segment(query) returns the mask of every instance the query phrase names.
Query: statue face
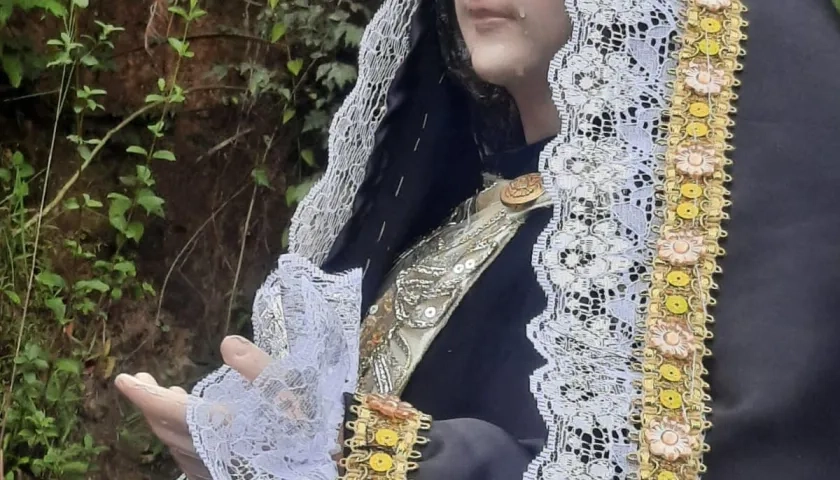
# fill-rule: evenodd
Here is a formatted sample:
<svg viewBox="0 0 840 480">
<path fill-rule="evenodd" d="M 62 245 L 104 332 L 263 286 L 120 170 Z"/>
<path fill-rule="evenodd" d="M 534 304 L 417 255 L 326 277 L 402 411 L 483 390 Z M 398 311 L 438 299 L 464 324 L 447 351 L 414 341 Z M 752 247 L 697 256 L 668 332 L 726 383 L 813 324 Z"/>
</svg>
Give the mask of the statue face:
<svg viewBox="0 0 840 480">
<path fill-rule="evenodd" d="M 458 24 L 470 55 L 473 69 L 482 80 L 511 90 L 522 84 L 528 85 L 539 75 L 538 81 L 544 81 L 550 61 L 567 40 L 571 31 L 571 24 L 565 9 L 565 0 L 454 0 Z"/>
</svg>

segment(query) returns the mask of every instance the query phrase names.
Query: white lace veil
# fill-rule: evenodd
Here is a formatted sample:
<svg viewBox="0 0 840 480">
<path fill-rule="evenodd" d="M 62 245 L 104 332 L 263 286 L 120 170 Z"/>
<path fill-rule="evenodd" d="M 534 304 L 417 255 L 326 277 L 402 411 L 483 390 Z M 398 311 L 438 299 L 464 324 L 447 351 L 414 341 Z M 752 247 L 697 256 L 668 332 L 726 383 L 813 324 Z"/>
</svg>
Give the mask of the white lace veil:
<svg viewBox="0 0 840 480">
<path fill-rule="evenodd" d="M 655 226 L 655 191 L 660 178 L 659 163 L 664 153 L 662 119 L 668 103 L 681 0 L 565 0 L 574 26 L 570 41 L 553 59 L 549 75 L 554 100 L 562 122 L 561 134 L 544 149 L 539 160 L 543 179 L 554 201 L 554 216 L 534 248 L 533 265 L 548 299 L 548 308 L 529 324 L 528 333 L 535 346 L 548 362 L 531 377 L 531 388 L 549 430 L 547 444 L 525 473 L 525 479 L 624 479 L 633 475 L 628 455 L 638 450 L 638 433 L 631 420 L 639 389 L 635 355 L 639 346 L 637 327 L 643 320 L 649 267 L 653 253 L 651 233 Z M 420 0 L 386 0 L 369 25 L 361 42 L 358 83 L 332 121 L 327 172 L 298 208 L 291 227 L 290 251 L 316 264 L 322 264 L 351 213 L 354 198 L 364 178 L 366 164 L 374 147 L 374 134 L 385 113 L 388 88 L 409 49 L 409 25 Z M 260 293 L 254 311 L 255 336 L 259 345 L 275 353 L 285 348 L 286 336 L 269 299 L 279 277 L 274 273 Z"/>
<path fill-rule="evenodd" d="M 664 152 L 662 119 L 668 103 L 681 0 L 565 0 L 574 26 L 570 40 L 552 61 L 549 76 L 554 100 L 562 121 L 561 134 L 545 148 L 540 157 L 541 172 L 555 203 L 553 218 L 535 246 L 532 262 L 549 301 L 545 312 L 530 322 L 528 333 L 547 364 L 532 375 L 531 387 L 550 432 L 546 447 L 529 468 L 524 478 L 565 480 L 625 478 L 632 470 L 627 457 L 639 447 L 634 444 L 633 401 L 639 394 L 633 356 L 638 345 L 636 327 L 644 318 L 647 265 L 651 264 L 657 166 Z M 364 176 L 364 167 L 374 145 L 374 133 L 383 116 L 388 86 L 409 47 L 409 21 L 417 6 L 416 0 L 386 0 L 368 27 L 362 41 L 357 85 L 337 114 L 330 131 L 328 172 L 301 204 L 292 222 L 290 249 L 318 263 L 324 259 L 338 233 L 351 214 L 352 200 Z"/>
</svg>

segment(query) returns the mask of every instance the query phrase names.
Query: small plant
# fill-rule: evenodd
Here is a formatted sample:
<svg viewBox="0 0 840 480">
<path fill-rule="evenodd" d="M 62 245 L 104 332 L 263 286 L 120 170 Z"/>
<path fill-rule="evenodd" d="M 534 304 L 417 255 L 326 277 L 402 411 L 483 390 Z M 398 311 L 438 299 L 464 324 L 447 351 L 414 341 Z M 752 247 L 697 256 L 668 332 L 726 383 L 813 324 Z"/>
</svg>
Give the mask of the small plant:
<svg viewBox="0 0 840 480">
<path fill-rule="evenodd" d="M 168 78 L 161 78 L 143 106 L 98 139 L 84 136 L 86 116 L 104 108 L 102 100 L 108 94 L 104 89 L 79 83 L 77 69 L 99 69 L 113 49 L 112 36 L 123 29 L 97 20 L 97 33 L 90 35 L 77 31 L 79 13 L 87 6 L 87 0 L 72 0 L 67 8 L 54 10 L 65 26 L 59 37 L 48 42 L 57 51 L 46 67 L 60 76 L 58 115 L 67 106 L 75 116 L 75 133 L 66 136 L 66 144 L 55 140 L 59 123 L 55 123 L 53 148 L 71 147 L 77 152 L 78 168 L 47 202 L 45 197 L 38 209 L 33 209 L 34 193 L 46 188 L 51 166 L 39 173 L 19 151 L 6 150 L 0 162 L 0 236 L 3 248 L 0 263 L 0 313 L 4 319 L 13 319 L 17 329 L 3 329 L 1 342 L 15 347 L 8 361 L 0 358 L 0 371 L 4 385 L 0 437 L 2 448 L 0 468 L 7 480 L 32 477 L 38 478 L 85 479 L 95 468 L 94 460 L 105 448 L 95 444 L 93 437 L 80 430 L 79 416 L 84 392 L 84 376 L 93 373 L 109 378 L 117 362 L 110 354 L 110 341 L 103 333 L 113 305 L 127 297 L 138 299 L 155 294 L 154 287 L 138 278 L 136 265 L 124 248 L 127 242 L 140 242 L 148 218 L 164 216 L 164 200 L 154 192 L 153 162 L 176 160 L 173 152 L 160 147 L 172 109 L 186 101 L 186 91 L 176 82 L 181 61 L 193 56 L 186 38 L 190 24 L 205 14 L 196 0 L 190 0 L 187 6 L 171 5 L 168 13 L 181 19 L 182 30 L 167 41 L 177 56 L 177 66 Z M 77 183 L 118 133 L 138 119 L 153 112 L 158 115 L 148 126 L 148 145 L 130 145 L 126 152 L 138 156 L 133 173 L 120 177 L 120 189 L 108 193 L 104 199 L 88 193 L 72 194 Z M 59 215 L 106 215 L 117 241 L 115 249 L 103 250 L 72 235 L 64 236 L 52 231 L 52 221 Z M 57 255 L 70 258 L 71 272 L 56 272 L 49 258 Z"/>
</svg>

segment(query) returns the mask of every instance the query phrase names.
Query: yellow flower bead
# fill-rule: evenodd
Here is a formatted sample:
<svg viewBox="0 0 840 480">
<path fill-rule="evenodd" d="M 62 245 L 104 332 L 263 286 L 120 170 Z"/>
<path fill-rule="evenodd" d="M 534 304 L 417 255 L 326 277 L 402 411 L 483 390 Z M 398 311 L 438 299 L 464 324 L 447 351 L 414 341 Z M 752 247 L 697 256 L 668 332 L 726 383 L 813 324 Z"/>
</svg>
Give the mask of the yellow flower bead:
<svg viewBox="0 0 840 480">
<path fill-rule="evenodd" d="M 689 220 L 696 218 L 699 213 L 699 209 L 695 205 L 691 203 L 683 203 L 677 206 L 676 212 L 678 216 L 684 219 Z"/>
<path fill-rule="evenodd" d="M 704 118 L 710 115 L 711 111 L 710 107 L 707 103 L 699 102 L 694 102 L 689 107 L 689 111 L 694 117 Z"/>
<path fill-rule="evenodd" d="M 376 431 L 375 436 L 376 443 L 382 446 L 389 447 L 393 447 L 398 443 L 399 437 L 398 433 L 396 431 L 389 429 L 380 429 Z"/>
<path fill-rule="evenodd" d="M 698 44 L 698 49 L 703 53 L 707 55 L 716 55 L 720 52 L 721 48 L 720 44 L 716 41 L 711 39 L 703 39 Z"/>
<path fill-rule="evenodd" d="M 688 302 L 683 296 L 668 296 L 665 301 L 666 308 L 672 313 L 676 315 L 685 314 L 688 310 Z"/>
<path fill-rule="evenodd" d="M 689 136 L 696 137 L 704 137 L 709 134 L 709 129 L 707 125 L 703 123 L 697 122 L 690 122 L 686 127 L 686 132 Z"/>
<path fill-rule="evenodd" d="M 387 454 L 379 452 L 372 455 L 369 460 L 369 464 L 374 471 L 379 472 L 386 472 L 390 470 L 393 466 L 393 459 Z"/>
<path fill-rule="evenodd" d="M 692 199 L 699 198 L 703 193 L 703 187 L 695 183 L 685 183 L 680 188 L 680 192 L 684 197 Z"/>
<path fill-rule="evenodd" d="M 690 282 L 690 276 L 684 272 L 678 271 L 673 271 L 668 274 L 666 278 L 669 284 L 676 287 L 683 287 L 687 286 Z"/>
<path fill-rule="evenodd" d="M 665 364 L 660 367 L 659 371 L 662 377 L 667 380 L 673 382 L 679 382 L 682 378 L 682 373 L 679 368 L 673 365 Z"/>
<path fill-rule="evenodd" d="M 657 475 L 657 480 L 678 480 L 678 478 L 675 473 L 674 473 L 670 471 L 662 471 Z"/>
<path fill-rule="evenodd" d="M 669 409 L 678 409 L 682 407 L 682 399 L 679 393 L 675 390 L 669 389 L 665 389 L 660 394 L 660 403 L 665 407 Z"/>
<path fill-rule="evenodd" d="M 721 22 L 713 18 L 705 18 L 700 21 L 700 27 L 704 32 L 711 33 L 715 33 L 719 32 L 722 28 Z"/>
</svg>

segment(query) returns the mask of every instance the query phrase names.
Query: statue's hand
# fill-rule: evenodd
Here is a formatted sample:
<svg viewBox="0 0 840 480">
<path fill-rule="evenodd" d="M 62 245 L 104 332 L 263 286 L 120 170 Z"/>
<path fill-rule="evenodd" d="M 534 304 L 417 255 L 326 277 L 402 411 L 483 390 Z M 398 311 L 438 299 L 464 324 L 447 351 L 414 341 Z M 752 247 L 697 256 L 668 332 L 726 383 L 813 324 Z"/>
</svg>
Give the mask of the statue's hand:
<svg viewBox="0 0 840 480">
<path fill-rule="evenodd" d="M 189 480 L 212 480 L 211 475 L 197 453 L 188 427 L 186 415 L 189 396 L 183 388 L 176 386 L 166 388 L 159 385 L 155 378 L 147 373 L 137 373 L 136 375 L 120 374 L 115 382 L 121 393 L 140 409 L 155 435 L 167 446 L 176 462 Z M 225 339 L 221 345 L 221 352 L 225 363 L 249 381 L 255 380 L 272 359 L 255 345 L 242 337 L 232 336 Z"/>
</svg>

